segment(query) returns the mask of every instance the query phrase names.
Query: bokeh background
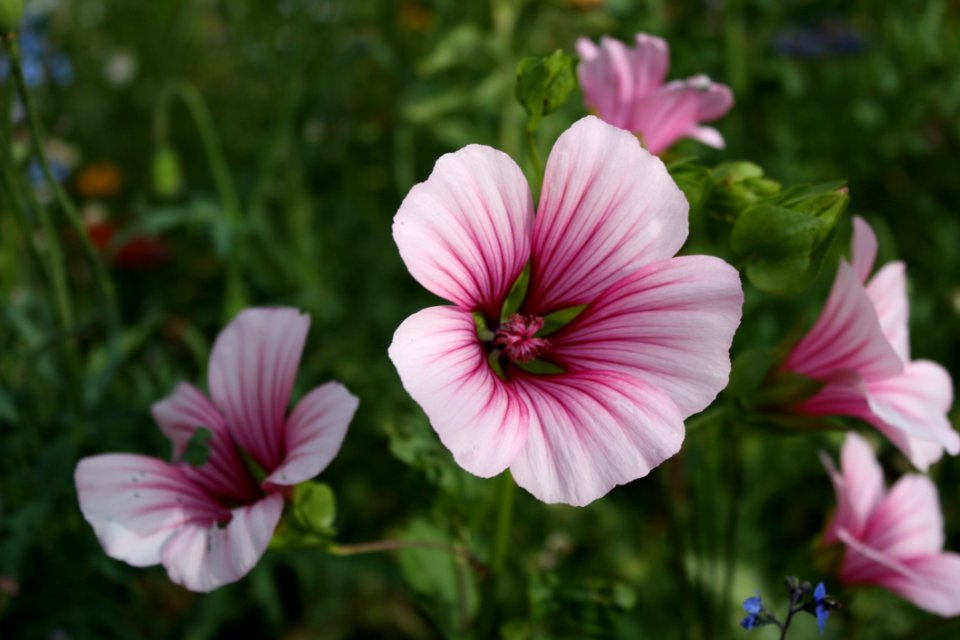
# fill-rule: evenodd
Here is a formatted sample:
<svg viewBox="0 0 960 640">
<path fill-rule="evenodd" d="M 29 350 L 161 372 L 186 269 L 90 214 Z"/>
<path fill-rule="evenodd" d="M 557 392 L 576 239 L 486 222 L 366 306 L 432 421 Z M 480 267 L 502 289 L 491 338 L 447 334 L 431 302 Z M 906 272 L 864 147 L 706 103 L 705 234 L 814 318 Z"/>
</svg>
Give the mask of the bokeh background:
<svg viewBox="0 0 960 640">
<path fill-rule="evenodd" d="M 182 379 L 202 384 L 211 341 L 230 316 L 225 267 L 229 243 L 243 243 L 241 299 L 251 304 L 296 306 L 310 313 L 313 322 L 294 396 L 330 378 L 344 382 L 362 401 L 341 453 L 322 476 L 338 495 L 337 540 L 351 542 L 401 537 L 457 541 L 486 557 L 495 507 L 494 481 L 477 480 L 456 467 L 402 387 L 385 353 L 393 331 L 405 316 L 435 301 L 407 275 L 391 239 L 390 222 L 408 188 L 427 177 L 437 156 L 472 142 L 493 145 L 510 153 L 533 176 L 524 153 L 524 112 L 512 96 L 517 60 L 572 48 L 577 37 L 653 32 L 671 43 L 671 79 L 703 72 L 732 87 L 738 104 L 718 125 L 729 145 L 720 152 L 686 141 L 670 153 L 706 163 L 748 158 L 784 184 L 847 179 L 852 211 L 868 217 L 881 239 L 881 261 L 908 260 L 913 353 L 936 359 L 960 377 L 960 4 L 951 1 L 627 0 L 284 0 L 258 3 L 227 0 L 27 0 L 34 86 L 56 164 L 117 284 L 123 319 L 122 361 L 109 371 L 96 286 L 75 239 L 63 228 L 85 364 L 82 408 L 70 410 L 56 349 L 63 340 L 4 196 L 0 203 L 0 637 L 57 639 L 273 637 L 280 638 L 441 638 L 467 633 L 485 580 L 446 554 L 422 551 L 340 558 L 312 549 L 272 550 L 246 579 L 207 596 L 171 585 L 161 568 L 135 569 L 105 557 L 78 510 L 71 475 L 79 457 L 113 450 L 168 455 L 148 408 Z M 847 604 L 828 626 L 828 638 L 960 638 L 960 623 L 938 620 L 877 589 L 843 595 L 815 543 L 835 500 L 816 451 L 838 452 L 839 434 L 740 433 L 734 442 L 743 466 L 730 467 L 731 426 L 706 423 L 691 429 L 679 458 L 585 509 L 545 505 L 518 491 L 507 573 L 498 586 L 504 606 L 494 633 L 510 638 L 721 638 L 741 636 L 739 603 L 757 589 L 774 605 L 785 602 L 784 574 L 825 581 Z M 737 347 L 771 345 L 817 313 L 834 274 L 834 256 L 809 290 L 776 298 L 750 291 Z M 0 140 L 42 200 L 50 200 L 33 164 L 6 66 L 0 66 L 4 120 Z M 960 463 L 950 458 L 935 467 L 948 529 L 948 548 L 960 549 Z M 537 132 L 542 155 L 584 108 L 577 92 Z M 889 479 L 909 468 L 888 444 L 881 447 Z M 813 620 L 801 620 L 791 637 L 815 637 Z M 703 249 L 725 256 L 725 238 L 712 237 Z M 849 233 L 846 220 L 834 251 L 838 256 Z"/>
</svg>

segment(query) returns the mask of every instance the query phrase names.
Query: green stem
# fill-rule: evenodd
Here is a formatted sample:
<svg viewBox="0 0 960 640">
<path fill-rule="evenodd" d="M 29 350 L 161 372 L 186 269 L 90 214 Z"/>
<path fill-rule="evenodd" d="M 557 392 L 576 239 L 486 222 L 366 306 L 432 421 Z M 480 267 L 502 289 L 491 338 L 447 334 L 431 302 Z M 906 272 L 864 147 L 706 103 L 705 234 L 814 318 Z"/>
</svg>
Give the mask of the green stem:
<svg viewBox="0 0 960 640">
<path fill-rule="evenodd" d="M 107 319 L 107 326 L 110 337 L 111 362 L 115 362 L 118 351 L 119 325 L 119 316 L 114 289 L 105 267 L 95 249 L 76 208 L 54 176 L 44 148 L 44 135 L 41 122 L 30 92 L 25 81 L 16 33 L 9 32 L 3 35 L 3 39 L 9 52 L 14 81 L 23 103 L 29 127 L 30 137 L 34 153 L 39 162 L 45 179 L 53 192 L 60 207 L 78 238 L 86 258 L 90 264 L 102 295 Z M 51 220 L 43 223 L 49 240 L 56 235 Z M 63 269 L 62 251 L 51 250 L 51 255 L 58 253 L 59 268 Z"/>
<path fill-rule="evenodd" d="M 538 184 L 542 183 L 543 177 L 544 177 L 542 165 L 540 161 L 536 145 L 535 132 L 528 129 L 526 137 L 529 155 L 536 175 Z"/>
<path fill-rule="evenodd" d="M 53 221 L 48 210 L 37 202 L 31 189 L 26 196 L 21 191 L 13 169 L 13 162 L 7 145 L 4 141 L 5 148 L 0 163 L 3 167 L 3 179 L 17 215 L 17 222 L 21 226 L 29 244 L 38 260 L 44 267 L 53 291 L 54 305 L 64 339 L 64 355 L 67 372 L 71 382 L 71 401 L 78 401 L 80 389 L 80 364 L 75 342 L 72 338 L 75 319 L 69 289 L 63 249 Z M 39 124 L 24 77 L 18 44 L 15 31 L 3 34 L 3 40 L 10 56 L 13 80 L 25 107 L 30 125 L 31 139 L 47 180 L 58 186 L 52 175 L 42 147 Z M 41 252 L 38 246 L 26 213 L 28 206 L 35 211 L 44 234 L 43 245 L 47 260 L 40 259 Z M 85 232 L 82 237 L 87 238 Z"/>
<path fill-rule="evenodd" d="M 197 130 L 229 229 L 229 243 L 227 260 L 226 293 L 223 312 L 225 321 L 231 319 L 235 313 L 246 305 L 246 296 L 242 276 L 243 253 L 242 230 L 243 217 L 239 194 L 229 169 L 212 116 L 200 92 L 187 83 L 179 82 L 167 86 L 161 96 L 154 113 L 154 137 L 157 144 L 165 144 L 169 140 L 170 132 L 169 117 L 172 98 L 178 97 L 186 107 Z"/>
<path fill-rule="evenodd" d="M 345 544 L 334 544 L 326 549 L 330 554 L 340 556 L 348 556 L 405 550 L 409 549 L 438 551 L 448 553 L 469 563 L 471 567 L 480 573 L 487 573 L 487 567 L 484 563 L 474 556 L 464 546 L 436 542 L 413 540 L 381 540 L 369 542 Z"/>
<path fill-rule="evenodd" d="M 509 541 L 509 537 L 513 512 L 513 505 L 516 486 L 508 469 L 500 476 L 498 490 L 498 508 L 494 541 L 491 556 L 491 572 L 494 580 L 501 574 L 505 564 Z"/>
</svg>

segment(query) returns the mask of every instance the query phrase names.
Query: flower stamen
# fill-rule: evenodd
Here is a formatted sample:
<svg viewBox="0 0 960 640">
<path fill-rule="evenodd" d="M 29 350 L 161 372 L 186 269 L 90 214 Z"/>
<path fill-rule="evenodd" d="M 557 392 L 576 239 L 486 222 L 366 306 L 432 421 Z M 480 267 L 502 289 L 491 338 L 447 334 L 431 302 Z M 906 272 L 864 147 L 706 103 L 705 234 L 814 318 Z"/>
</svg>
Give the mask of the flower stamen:
<svg viewBox="0 0 960 640">
<path fill-rule="evenodd" d="M 493 345 L 502 349 L 503 353 L 513 362 L 526 363 L 538 357 L 551 346 L 547 339 L 534 336 L 544 325 L 544 319 L 537 316 L 527 316 L 519 314 L 513 314 L 497 330 L 494 336 Z"/>
</svg>

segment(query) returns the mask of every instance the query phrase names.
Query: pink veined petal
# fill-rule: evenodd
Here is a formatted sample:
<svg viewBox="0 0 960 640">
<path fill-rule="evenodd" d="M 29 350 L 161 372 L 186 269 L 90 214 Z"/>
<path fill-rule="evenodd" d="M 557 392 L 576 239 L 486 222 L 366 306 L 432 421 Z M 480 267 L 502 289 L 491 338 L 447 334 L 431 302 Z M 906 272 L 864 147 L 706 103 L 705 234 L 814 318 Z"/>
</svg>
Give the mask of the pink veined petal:
<svg viewBox="0 0 960 640">
<path fill-rule="evenodd" d="M 840 370 L 854 370 L 868 382 L 896 375 L 902 371 L 904 365 L 884 336 L 873 306 L 852 267 L 845 261 L 841 261 L 831 292 L 820 316 L 805 337 L 796 345 L 785 363 L 785 368 L 818 380 L 828 380 Z"/>
<path fill-rule="evenodd" d="M 528 260 L 533 216 L 532 198 L 525 177 L 514 161 L 503 152 L 482 145 L 470 145 L 458 151 L 440 157 L 427 181 L 413 187 L 402 203 L 394 219 L 393 235 L 403 260 L 412 276 L 428 290 L 464 309 L 482 311 L 489 319 L 499 319 L 502 303 Z"/>
<path fill-rule="evenodd" d="M 208 376 L 210 390 L 214 403 L 226 418 L 236 441 L 266 472 L 272 472 L 282 460 L 285 416 L 310 323 L 309 317 L 292 308 L 256 308 L 242 311 L 218 336 L 212 350 Z"/>
<path fill-rule="evenodd" d="M 672 258 L 647 265 L 635 273 L 613 284 L 568 325 L 551 337 L 550 359 L 555 360 L 568 371 L 593 369 L 619 371 L 631 375 L 664 392 L 678 407 L 682 416 L 687 417 L 706 408 L 727 384 L 730 371 L 730 345 L 741 318 L 743 295 L 738 272 L 722 260 L 705 255 Z"/>
<path fill-rule="evenodd" d="M 105 454 L 82 459 L 77 465 L 74 477 L 81 511 L 95 533 L 107 555 L 139 567 L 160 564 L 162 549 L 169 539 L 184 527 L 196 522 L 209 525 L 229 519 L 229 510 L 215 502 L 183 474 L 180 468 L 151 457 L 127 454 Z"/>
<path fill-rule="evenodd" d="M 952 427 L 946 415 L 952 403 L 952 384 L 948 372 L 938 364 L 924 359 L 908 363 L 901 374 L 885 379 L 867 383 L 868 401 L 873 417 L 866 418 L 879 428 L 881 423 L 900 430 L 913 437 L 936 442 L 952 455 L 960 454 L 960 436 Z"/>
<path fill-rule="evenodd" d="M 883 334 L 897 354 L 904 362 L 908 362 L 910 358 L 908 321 L 909 317 L 909 305 L 906 293 L 905 264 L 898 261 L 886 265 L 871 279 L 866 288 L 867 294 L 874 306 Z"/>
<path fill-rule="evenodd" d="M 857 537 L 872 548 L 890 557 L 902 559 L 938 553 L 944 548 L 944 525 L 936 487 L 928 477 L 915 474 L 909 474 L 900 478 L 871 513 L 864 529 Z"/>
<path fill-rule="evenodd" d="M 707 126 L 699 126 L 690 130 L 686 136 L 708 146 L 719 149 L 725 148 L 725 141 L 721 133 L 715 128 Z"/>
<path fill-rule="evenodd" d="M 659 159 L 642 149 L 634 137 L 593 117 L 586 117 L 576 123 L 559 137 L 548 160 L 534 231 L 530 282 L 524 307 L 526 313 L 541 316 L 556 310 L 588 303 L 614 282 L 650 263 L 673 256 L 686 239 L 688 229 L 687 202 Z"/>
<path fill-rule="evenodd" d="M 266 550 L 281 516 L 284 504 L 282 495 L 274 492 L 253 504 L 233 509 L 230 513 L 232 517 L 226 526 L 196 522 L 184 527 L 173 536 L 162 549 L 162 562 L 171 580 L 192 591 L 208 592 L 238 580 L 247 574 L 256 564 Z"/>
<path fill-rule="evenodd" d="M 661 86 L 665 81 L 669 65 L 669 49 L 667 44 L 662 38 L 639 32 L 635 37 L 636 45 L 631 52 L 631 63 L 633 74 L 632 98 L 639 98 L 652 92 Z"/>
<path fill-rule="evenodd" d="M 897 447 L 916 469 L 922 472 L 926 472 L 930 466 L 937 462 L 943 457 L 944 447 L 937 442 L 920 439 L 878 420 L 872 423 L 893 445 Z"/>
<path fill-rule="evenodd" d="M 312 478 L 324 470 L 337 454 L 345 437 L 350 422 L 359 404 L 358 398 L 349 393 L 343 385 L 335 382 L 329 382 L 313 390 L 299 401 L 288 418 L 285 429 L 285 444 L 286 456 L 283 462 L 264 482 L 264 486 L 291 486 Z"/>
<path fill-rule="evenodd" d="M 633 53 L 623 42 L 607 37 L 602 37 L 598 47 L 585 38 L 580 38 L 576 45 L 582 59 L 577 69 L 578 78 L 584 93 L 585 102 L 605 121 L 615 126 L 625 127 L 628 119 L 633 97 L 634 73 L 632 66 Z"/>
<path fill-rule="evenodd" d="M 517 483 L 543 502 L 583 506 L 601 497 L 616 486 L 642 477 L 678 451 L 684 438 L 684 427 L 680 413 L 672 401 L 662 392 L 640 380 L 619 373 L 590 371 L 552 376 L 521 376 L 514 381 L 533 414 L 526 444 L 510 468 Z"/>
<path fill-rule="evenodd" d="M 903 561 L 917 578 L 911 579 L 898 575 L 890 575 L 883 586 L 907 599 L 923 610 L 945 617 L 951 617 L 960 615 L 960 557 L 957 553 L 939 553 L 933 555 L 910 559 Z"/>
<path fill-rule="evenodd" d="M 152 405 L 152 415 L 162 431 L 172 443 L 174 461 L 180 460 L 196 430 L 201 427 L 211 430 L 212 438 L 209 442 L 210 454 L 205 464 L 196 468 L 188 464 L 182 465 L 182 471 L 188 478 L 201 485 L 216 498 L 240 502 L 248 502 L 258 499 L 261 494 L 236 450 L 233 439 L 223 418 L 217 409 L 195 386 L 181 382 L 170 395 Z"/>
<path fill-rule="evenodd" d="M 877 550 L 865 544 L 845 529 L 839 528 L 837 532 L 837 537 L 847 548 L 841 568 L 839 577 L 843 584 L 871 584 L 886 586 L 893 578 L 898 577 L 910 580 L 916 580 L 917 576 L 912 569 L 901 561 Z"/>
<path fill-rule="evenodd" d="M 852 254 L 852 266 L 862 284 L 867 282 L 875 261 L 878 247 L 877 237 L 869 225 L 861 216 L 854 216 L 853 223 Z"/>
<path fill-rule="evenodd" d="M 458 464 L 469 472 L 482 477 L 491 477 L 501 472 L 511 464 L 526 440 L 530 417 L 526 406 L 516 395 L 514 391 L 490 369 L 485 350 L 478 337 L 471 312 L 451 307 L 431 307 L 423 310 L 407 318 L 396 331 L 389 349 L 389 355 L 400 376 L 404 388 L 423 409 L 444 445 L 450 450 Z"/>
<path fill-rule="evenodd" d="M 855 433 L 847 433 L 841 452 L 841 473 L 838 474 L 831 463 L 828 467 L 837 495 L 838 505 L 834 526 L 847 530 L 854 536 L 861 538 L 872 514 L 884 497 L 884 482 L 882 470 L 871 447 L 862 437 Z"/>
<path fill-rule="evenodd" d="M 701 75 L 685 80 L 675 80 L 639 100 L 634 104 L 627 128 L 642 135 L 645 147 L 652 153 L 658 154 L 665 150 L 682 137 L 692 137 L 701 123 L 717 120 L 729 111 L 734 102 L 732 91 L 725 85 L 714 83 L 707 77 Z"/>
</svg>

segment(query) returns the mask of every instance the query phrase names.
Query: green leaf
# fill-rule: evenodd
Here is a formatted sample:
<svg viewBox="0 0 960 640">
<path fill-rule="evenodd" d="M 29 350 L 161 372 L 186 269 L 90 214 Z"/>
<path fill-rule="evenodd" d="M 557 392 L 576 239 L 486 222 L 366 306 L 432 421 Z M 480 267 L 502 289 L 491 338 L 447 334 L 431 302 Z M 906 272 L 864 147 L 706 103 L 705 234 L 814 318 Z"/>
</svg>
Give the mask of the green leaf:
<svg viewBox="0 0 960 640">
<path fill-rule="evenodd" d="M 334 491 L 326 483 L 310 481 L 299 484 L 294 488 L 293 513 L 296 523 L 306 531 L 323 536 L 331 535 L 335 532 L 333 528 L 336 512 L 336 503 Z"/>
<path fill-rule="evenodd" d="M 575 60 L 558 49 L 550 56 L 541 58 L 531 57 L 524 58 L 518 63 L 515 96 L 528 114 L 528 131 L 532 132 L 536 130 L 542 117 L 550 114 L 566 101 L 570 94 L 577 86 L 575 71 Z"/>
<path fill-rule="evenodd" d="M 479 603 L 478 590 L 471 570 L 464 561 L 443 550 L 408 548 L 398 551 L 399 564 L 406 580 L 412 590 L 424 597 L 444 631 L 444 637 L 457 637 L 475 613 Z M 452 542 L 449 534 L 432 522 L 424 518 L 414 518 L 398 535 L 399 539 L 430 543 L 448 544 Z"/>
<path fill-rule="evenodd" d="M 214 434 L 208 427 L 200 426 L 195 430 L 190 439 L 182 457 L 182 460 L 195 467 L 200 467 L 207 463 L 211 454 L 210 442 Z"/>
<path fill-rule="evenodd" d="M 757 165 L 746 161 L 723 163 L 714 168 L 710 176 L 709 208 L 715 215 L 728 220 L 736 220 L 744 210 L 779 193 L 781 186 L 779 182 L 765 177 L 763 169 Z"/>
</svg>

